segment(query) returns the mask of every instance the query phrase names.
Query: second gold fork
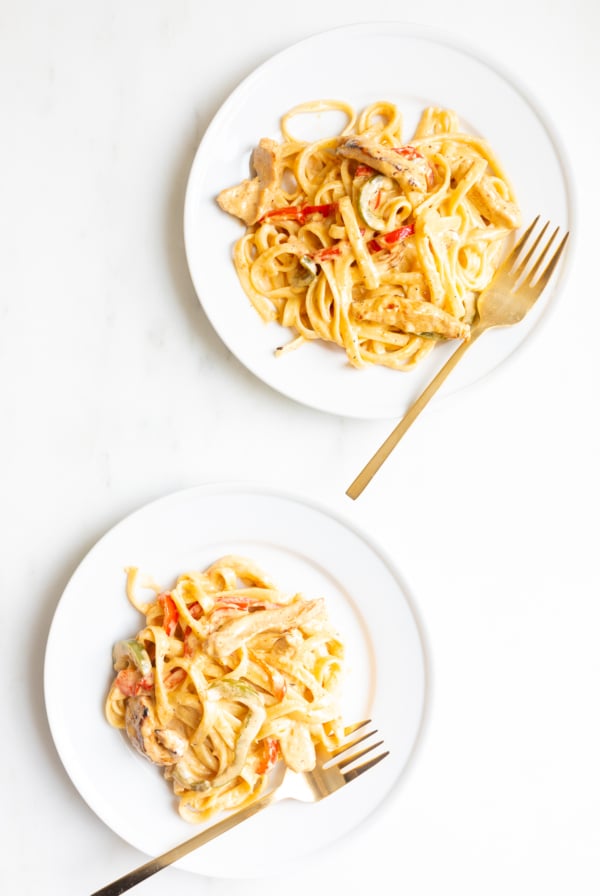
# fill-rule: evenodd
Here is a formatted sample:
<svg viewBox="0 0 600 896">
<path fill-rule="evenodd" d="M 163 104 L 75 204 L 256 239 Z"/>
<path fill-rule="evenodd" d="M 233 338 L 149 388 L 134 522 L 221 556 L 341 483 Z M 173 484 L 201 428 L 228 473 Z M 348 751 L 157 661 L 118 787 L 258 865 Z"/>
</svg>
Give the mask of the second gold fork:
<svg viewBox="0 0 600 896">
<path fill-rule="evenodd" d="M 555 230 L 540 250 L 539 247 L 550 225 L 548 221 L 538 234 L 534 235 L 539 222 L 538 215 L 523 234 L 508 257 L 498 269 L 490 285 L 481 294 L 478 301 L 476 319 L 471 327 L 470 338 L 464 341 L 451 356 L 348 488 L 346 494 L 354 500 L 358 497 L 457 364 L 471 345 L 487 330 L 496 327 L 512 325 L 522 320 L 545 288 L 566 244 L 569 235 L 568 231 L 553 252 L 550 251 L 559 231 Z"/>
<path fill-rule="evenodd" d="M 287 769 L 283 778 L 273 790 L 179 845 L 94 892 L 91 896 L 118 896 L 179 859 L 276 802 L 288 799 L 311 803 L 320 801 L 368 771 L 390 754 L 387 750 L 377 751 L 384 741 L 373 741 L 376 730 L 365 731 L 371 720 L 364 720 L 345 729 L 346 740 L 337 748 L 328 753 L 322 746 L 317 747 L 315 767 L 309 771 L 295 773 Z M 360 750 L 353 751 L 360 745 Z"/>
</svg>

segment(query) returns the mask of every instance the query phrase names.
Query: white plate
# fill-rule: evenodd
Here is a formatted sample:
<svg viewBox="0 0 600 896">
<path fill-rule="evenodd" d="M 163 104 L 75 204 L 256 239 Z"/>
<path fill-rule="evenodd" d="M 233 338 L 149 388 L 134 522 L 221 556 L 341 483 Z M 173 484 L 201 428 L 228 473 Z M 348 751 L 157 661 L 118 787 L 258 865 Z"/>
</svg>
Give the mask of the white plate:
<svg viewBox="0 0 600 896">
<path fill-rule="evenodd" d="M 347 722 L 374 718 L 391 755 L 373 770 L 318 805 L 278 804 L 180 861 L 180 867 L 210 876 L 262 877 L 311 852 L 327 846 L 365 821 L 395 786 L 413 748 L 421 722 L 425 689 L 425 666 L 420 637 L 403 583 L 389 560 L 357 530 L 325 509 L 293 497 L 251 487 L 215 486 L 184 490 L 145 506 L 109 531 L 83 559 L 60 600 L 50 631 L 45 662 L 45 696 L 50 727 L 60 757 L 75 786 L 94 812 L 124 840 L 148 855 L 157 855 L 200 830 L 180 819 L 167 783 L 156 768 L 135 753 L 122 733 L 107 725 L 102 706 L 112 677 L 111 652 L 113 643 L 140 630 L 141 618 L 126 600 L 124 566 L 136 565 L 167 585 L 182 571 L 204 567 L 224 553 L 239 552 L 261 564 L 282 588 L 325 597 L 330 616 L 347 646 L 347 667 L 343 707 Z M 268 858 L 262 847 L 268 842 Z"/>
<path fill-rule="evenodd" d="M 190 173 L 184 212 L 184 239 L 192 280 L 208 318 L 230 351 L 257 377 L 287 396 L 315 408 L 349 417 L 380 418 L 401 416 L 456 345 L 439 346 L 414 372 L 400 372 L 376 368 L 357 370 L 350 366 L 342 349 L 315 341 L 285 356 L 274 358 L 274 348 L 289 340 L 290 332 L 274 324 L 264 324 L 242 291 L 232 261 L 232 246 L 244 230 L 242 223 L 221 211 L 214 200 L 219 191 L 248 177 L 250 152 L 262 136 L 280 139 L 279 117 L 297 103 L 320 98 L 346 99 L 359 109 L 378 98 L 394 101 L 403 112 L 407 138 L 411 135 L 424 107 L 433 104 L 454 108 L 468 130 L 488 138 L 514 184 L 526 224 L 538 213 L 567 228 L 572 225 L 573 199 L 567 161 L 553 128 L 523 87 L 495 63 L 491 65 L 455 39 L 421 27 L 390 23 L 351 25 L 311 37 L 276 55 L 243 81 L 225 102 L 204 135 Z M 439 393 L 445 395 L 474 383 L 507 359 L 532 334 L 564 275 L 565 265 L 534 311 L 518 326 L 489 334 L 473 347 Z M 324 115 L 322 132 L 331 133 L 332 120 Z"/>
</svg>

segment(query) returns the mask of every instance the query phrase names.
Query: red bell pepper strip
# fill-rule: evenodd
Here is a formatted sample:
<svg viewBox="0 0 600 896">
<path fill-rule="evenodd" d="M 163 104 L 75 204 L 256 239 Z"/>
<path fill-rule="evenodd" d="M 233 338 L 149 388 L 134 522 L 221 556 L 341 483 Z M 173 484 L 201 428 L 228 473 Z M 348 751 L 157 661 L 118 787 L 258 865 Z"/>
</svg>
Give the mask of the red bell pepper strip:
<svg viewBox="0 0 600 896">
<path fill-rule="evenodd" d="M 367 165 L 363 164 L 359 164 L 356 168 L 354 173 L 354 177 L 370 176 L 374 174 L 374 169 Z"/>
<path fill-rule="evenodd" d="M 258 609 L 263 609 L 264 605 L 258 602 L 253 598 L 241 595 L 238 596 L 234 595 L 219 597 L 215 603 L 215 609 L 232 609 L 247 610 L 251 607 Z"/>
<path fill-rule="evenodd" d="M 414 224 L 408 224 L 394 230 L 368 242 L 368 247 L 371 252 L 375 252 L 387 247 L 395 244 L 403 240 L 414 233 Z"/>
<path fill-rule="evenodd" d="M 277 739 L 273 737 L 267 737 L 262 742 L 263 750 L 263 754 L 256 769 L 257 774 L 262 775 L 266 774 L 275 764 L 279 756 L 279 743 Z"/>
<path fill-rule="evenodd" d="M 312 206 L 308 205 L 301 208 L 302 216 L 305 217 L 317 213 L 321 213 L 326 217 L 334 213 L 337 209 L 337 203 L 330 203 Z"/>
<path fill-rule="evenodd" d="M 141 691 L 150 691 L 153 686 L 153 675 L 142 677 L 137 669 L 131 668 L 127 668 L 119 671 L 114 683 L 125 697 L 137 696 Z"/>
<path fill-rule="evenodd" d="M 407 145 L 402 147 L 394 147 L 393 150 L 397 153 L 404 156 L 410 160 L 421 159 L 425 160 L 425 156 L 414 147 L 410 145 Z M 428 163 L 427 179 L 428 187 L 431 189 L 434 183 L 434 172 L 431 164 Z"/>
<path fill-rule="evenodd" d="M 163 627 L 165 631 L 169 636 L 173 635 L 177 626 L 179 618 L 179 614 L 176 606 L 171 596 L 168 592 L 164 592 L 159 595 L 157 599 L 163 610 Z"/>
<path fill-rule="evenodd" d="M 196 601 L 191 604 L 187 606 L 188 611 L 193 619 L 198 619 L 202 616 L 203 612 L 202 608 L 198 601 Z"/>
<path fill-rule="evenodd" d="M 394 147 L 393 151 L 399 154 L 404 156 L 410 160 L 420 159 L 424 159 L 423 154 L 419 152 L 416 148 L 410 145 L 406 145 L 401 147 Z"/>
<path fill-rule="evenodd" d="M 266 212 L 258 222 L 261 223 L 268 219 L 283 220 L 292 220 L 304 224 L 309 217 L 314 214 L 319 213 L 326 217 L 331 215 L 337 210 L 337 203 L 329 203 L 318 205 L 292 206 L 275 209 Z"/>
<path fill-rule="evenodd" d="M 164 684 L 167 689 L 172 689 L 185 680 L 187 674 L 185 670 L 179 667 L 177 667 L 169 672 L 164 679 Z"/>
<path fill-rule="evenodd" d="M 414 234 L 414 224 L 407 224 L 409 225 L 404 225 L 397 229 L 386 234 L 379 238 L 381 240 L 387 245 L 391 245 L 404 239 L 409 236 Z"/>
<path fill-rule="evenodd" d="M 326 247 L 316 252 L 311 254 L 312 259 L 317 262 L 321 262 L 341 255 L 341 249 L 339 245 L 334 245 L 336 246 Z"/>
</svg>

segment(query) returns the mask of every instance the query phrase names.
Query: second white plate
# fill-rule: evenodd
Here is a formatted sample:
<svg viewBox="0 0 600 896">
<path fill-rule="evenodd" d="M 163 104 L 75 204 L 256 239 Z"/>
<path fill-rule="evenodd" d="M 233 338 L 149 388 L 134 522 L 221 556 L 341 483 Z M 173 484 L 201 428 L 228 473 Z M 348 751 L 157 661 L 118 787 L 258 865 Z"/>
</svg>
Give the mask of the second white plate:
<svg viewBox="0 0 600 896">
<path fill-rule="evenodd" d="M 283 590 L 325 597 L 329 615 L 345 643 L 347 659 L 343 711 L 347 723 L 373 718 L 391 755 L 365 775 L 317 805 L 281 802 L 186 857 L 178 863 L 188 870 L 216 877 L 260 877 L 279 872 L 300 857 L 328 846 L 366 821 L 393 789 L 411 754 L 420 727 L 425 697 L 425 663 L 418 629 L 403 585 L 394 567 L 366 537 L 325 509 L 296 498 L 258 489 L 214 486 L 178 492 L 140 509 L 108 532 L 82 561 L 62 596 L 51 627 L 45 661 L 45 696 L 51 731 L 62 762 L 81 795 L 100 818 L 126 841 L 151 857 L 160 854 L 199 831 L 178 816 L 174 798 L 158 769 L 136 754 L 122 733 L 110 727 L 103 714 L 104 701 L 113 675 L 111 656 L 112 644 L 139 631 L 143 620 L 126 600 L 124 566 L 135 565 L 166 586 L 185 570 L 203 568 L 228 552 L 246 555 L 262 566 Z"/>
<path fill-rule="evenodd" d="M 526 224 L 538 214 L 567 229 L 572 225 L 573 201 L 566 158 L 554 130 L 523 87 L 497 65 L 488 63 L 470 48 L 432 30 L 395 23 L 380 23 L 348 26 L 311 37 L 274 56 L 241 83 L 217 113 L 200 144 L 189 176 L 184 215 L 184 239 L 191 277 L 208 318 L 230 351 L 254 374 L 279 392 L 314 408 L 348 417 L 385 418 L 402 416 L 455 346 L 440 346 L 413 372 L 400 372 L 374 367 L 363 370 L 352 369 L 340 348 L 317 341 L 276 359 L 273 351 L 291 336 L 276 324 L 264 325 L 243 292 L 232 263 L 232 247 L 243 231 L 242 225 L 217 207 L 216 194 L 248 176 L 250 153 L 261 137 L 280 139 L 279 123 L 282 114 L 298 103 L 323 98 L 343 99 L 360 108 L 380 98 L 395 102 L 403 113 L 408 140 L 424 107 L 437 104 L 456 110 L 467 129 L 488 139 L 514 184 Z M 521 325 L 488 334 L 467 355 L 438 394 L 448 394 L 476 382 L 506 360 L 533 333 L 556 291 L 560 276 Z M 342 60 L 355 60 L 358 64 L 343 64 Z"/>
</svg>

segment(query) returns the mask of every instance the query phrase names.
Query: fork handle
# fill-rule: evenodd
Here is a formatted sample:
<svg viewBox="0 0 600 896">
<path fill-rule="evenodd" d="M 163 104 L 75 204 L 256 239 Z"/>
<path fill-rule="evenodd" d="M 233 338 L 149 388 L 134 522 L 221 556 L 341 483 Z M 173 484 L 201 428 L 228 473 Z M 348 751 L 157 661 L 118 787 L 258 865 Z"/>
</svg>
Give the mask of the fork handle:
<svg viewBox="0 0 600 896">
<path fill-rule="evenodd" d="M 423 410 L 468 349 L 484 331 L 484 328 L 472 327 L 469 339 L 463 341 L 442 367 L 382 444 L 345 492 L 350 498 L 355 499 L 359 496 L 415 420 Z"/>
<path fill-rule="evenodd" d="M 118 896 L 179 859 L 246 820 L 268 806 L 275 799 L 275 790 L 256 801 L 161 855 L 149 861 L 91 894 L 91 896 Z"/>
</svg>

